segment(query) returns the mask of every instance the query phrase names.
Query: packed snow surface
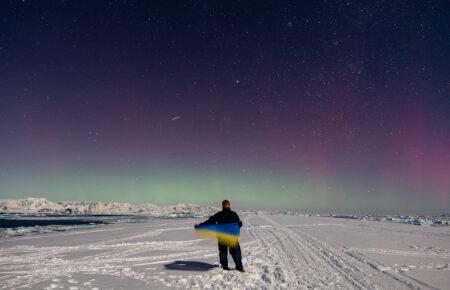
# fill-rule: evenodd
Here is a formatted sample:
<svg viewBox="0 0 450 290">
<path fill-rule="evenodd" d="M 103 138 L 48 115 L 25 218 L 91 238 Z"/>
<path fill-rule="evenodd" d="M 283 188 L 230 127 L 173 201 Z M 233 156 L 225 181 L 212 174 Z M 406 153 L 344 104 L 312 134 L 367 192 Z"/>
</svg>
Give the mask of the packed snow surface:
<svg viewBox="0 0 450 290">
<path fill-rule="evenodd" d="M 196 218 L 171 219 L 167 218 L 156 218 L 137 223 L 102 224 L 94 227 L 63 232 L 52 232 L 19 237 L 5 237 L 0 239 L 0 289 L 160 289 L 186 288 L 239 289 L 397 289 L 450 289 L 450 226 L 422 226 L 355 219 L 339 219 L 328 217 L 239 212 L 244 225 L 241 231 L 241 246 L 245 273 L 235 271 L 224 271 L 218 267 L 218 248 L 214 242 L 198 238 L 192 227 L 201 220 Z M 231 256 L 228 264 L 234 268 Z"/>
</svg>

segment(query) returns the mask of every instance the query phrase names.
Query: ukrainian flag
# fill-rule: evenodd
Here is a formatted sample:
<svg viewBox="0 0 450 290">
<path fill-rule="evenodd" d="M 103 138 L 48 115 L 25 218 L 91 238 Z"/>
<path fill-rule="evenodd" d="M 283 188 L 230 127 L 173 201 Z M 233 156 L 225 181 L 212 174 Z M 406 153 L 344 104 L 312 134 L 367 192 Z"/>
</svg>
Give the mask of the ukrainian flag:
<svg viewBox="0 0 450 290">
<path fill-rule="evenodd" d="M 203 224 L 195 225 L 195 229 L 198 235 L 205 238 L 216 239 L 218 240 L 219 244 L 228 246 L 233 248 L 237 246 L 239 239 L 240 232 L 240 228 L 238 223 L 229 223 L 225 224 Z"/>
</svg>

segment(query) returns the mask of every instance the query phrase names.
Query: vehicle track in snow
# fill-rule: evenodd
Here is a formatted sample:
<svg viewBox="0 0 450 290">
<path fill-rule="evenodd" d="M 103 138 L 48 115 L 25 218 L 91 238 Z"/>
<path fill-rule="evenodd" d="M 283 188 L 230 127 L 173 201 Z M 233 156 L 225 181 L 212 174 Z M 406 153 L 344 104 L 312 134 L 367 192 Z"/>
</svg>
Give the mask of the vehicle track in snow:
<svg viewBox="0 0 450 290">
<path fill-rule="evenodd" d="M 275 278 L 275 281 L 269 281 L 274 285 L 279 285 L 289 288 L 346 288 L 369 289 L 371 288 L 362 274 L 353 268 L 351 264 L 347 263 L 334 252 L 330 247 L 326 248 L 313 244 L 303 235 L 298 234 L 292 230 L 277 223 L 267 216 L 261 216 L 270 226 L 259 227 L 255 226 L 251 229 L 256 237 L 260 240 L 263 247 L 267 248 L 268 255 L 272 260 L 280 262 L 267 270 L 273 273 L 266 273 L 267 276 Z"/>
<path fill-rule="evenodd" d="M 398 279 L 375 268 L 366 261 L 350 255 L 345 251 L 337 249 L 299 229 L 294 230 L 277 222 L 268 215 L 257 216 L 265 221 L 265 225 L 252 225 L 250 218 L 247 222 L 251 235 L 258 240 L 267 257 L 266 261 L 259 261 L 260 265 L 259 270 L 261 276 L 266 277 L 267 287 L 274 286 L 285 288 L 334 288 L 371 289 L 384 288 L 388 285 L 397 289 L 427 289 L 428 285 L 412 280 Z"/>
</svg>

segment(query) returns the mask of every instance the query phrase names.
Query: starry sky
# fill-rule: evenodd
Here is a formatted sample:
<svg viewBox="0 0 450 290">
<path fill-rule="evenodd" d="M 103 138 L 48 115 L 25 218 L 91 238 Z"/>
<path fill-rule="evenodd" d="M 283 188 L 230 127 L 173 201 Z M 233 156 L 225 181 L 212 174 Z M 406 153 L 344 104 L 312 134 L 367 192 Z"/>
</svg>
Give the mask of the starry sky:
<svg viewBox="0 0 450 290">
<path fill-rule="evenodd" d="M 81 1 L 27 1 L 0 1 L 0 198 L 46 197 L 52 200 L 88 200 L 166 203 L 188 202 L 218 205 L 223 198 L 229 198 L 234 208 L 291 208 L 313 212 L 372 213 L 442 213 L 450 211 L 450 5 L 448 1 Z"/>
</svg>

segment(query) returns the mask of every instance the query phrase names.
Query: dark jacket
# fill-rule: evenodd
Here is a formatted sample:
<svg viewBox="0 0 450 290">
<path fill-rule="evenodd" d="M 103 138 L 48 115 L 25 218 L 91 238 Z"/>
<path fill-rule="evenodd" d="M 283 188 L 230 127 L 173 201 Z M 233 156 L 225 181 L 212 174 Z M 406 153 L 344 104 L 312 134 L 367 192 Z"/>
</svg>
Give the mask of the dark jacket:
<svg viewBox="0 0 450 290">
<path fill-rule="evenodd" d="M 242 222 L 239 217 L 237 213 L 231 210 L 223 210 L 219 212 L 218 212 L 212 216 L 207 220 L 201 224 L 216 224 L 235 223 L 239 223 L 239 227 L 242 227 Z"/>
</svg>

